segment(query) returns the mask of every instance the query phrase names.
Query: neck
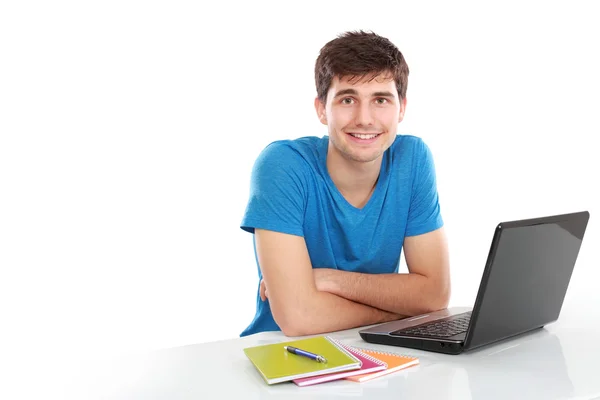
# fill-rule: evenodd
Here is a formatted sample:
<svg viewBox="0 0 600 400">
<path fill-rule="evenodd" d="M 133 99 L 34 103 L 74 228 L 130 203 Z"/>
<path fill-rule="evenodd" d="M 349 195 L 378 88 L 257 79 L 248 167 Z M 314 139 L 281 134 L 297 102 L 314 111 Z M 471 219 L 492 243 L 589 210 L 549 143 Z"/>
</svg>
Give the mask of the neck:
<svg viewBox="0 0 600 400">
<path fill-rule="evenodd" d="M 369 201 L 377 182 L 381 168 L 382 156 L 371 162 L 361 162 L 350 160 L 342 156 L 330 143 L 328 151 L 326 164 L 330 176 L 335 185 L 348 202 L 358 208 L 361 208 Z"/>
</svg>

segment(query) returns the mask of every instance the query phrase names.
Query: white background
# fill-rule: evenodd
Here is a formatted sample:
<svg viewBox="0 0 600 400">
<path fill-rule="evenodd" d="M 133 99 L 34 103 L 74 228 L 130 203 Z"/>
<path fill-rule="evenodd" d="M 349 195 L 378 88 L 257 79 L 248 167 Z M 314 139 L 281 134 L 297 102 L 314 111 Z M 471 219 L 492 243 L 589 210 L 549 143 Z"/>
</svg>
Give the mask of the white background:
<svg viewBox="0 0 600 400">
<path fill-rule="evenodd" d="M 0 344 L 16 355 L 98 357 L 237 337 L 253 317 L 258 281 L 251 236 L 238 228 L 246 205 L 251 167 L 260 150 L 272 140 L 327 133 L 314 114 L 314 62 L 321 46 L 344 30 L 370 29 L 392 40 L 404 54 L 410 67 L 407 114 L 398 131 L 423 137 L 433 151 L 436 163 L 442 211 L 450 241 L 453 288 L 451 305 L 470 305 L 474 301 L 493 231 L 499 221 L 586 210 L 592 215 L 567 298 L 585 306 L 598 276 L 596 213 L 600 212 L 597 188 L 600 89 L 598 45 L 600 30 L 592 2 L 499 2 L 495 5 L 457 2 L 321 2 L 290 5 L 254 1 L 210 3 L 171 1 L 38 2 L 16 1 L 0 5 Z"/>
</svg>

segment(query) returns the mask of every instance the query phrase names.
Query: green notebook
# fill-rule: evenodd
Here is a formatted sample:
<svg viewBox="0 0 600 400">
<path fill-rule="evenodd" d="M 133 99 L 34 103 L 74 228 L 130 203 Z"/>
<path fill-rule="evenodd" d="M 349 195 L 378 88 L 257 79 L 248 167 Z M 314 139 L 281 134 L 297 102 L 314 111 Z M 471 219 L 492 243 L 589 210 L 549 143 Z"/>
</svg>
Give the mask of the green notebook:
<svg viewBox="0 0 600 400">
<path fill-rule="evenodd" d="M 361 361 L 341 346 L 339 346 L 327 336 L 318 336 L 298 340 L 255 346 L 243 349 L 246 355 L 263 377 L 268 384 L 273 384 L 288 381 L 295 379 L 355 369 L 360 369 Z M 320 355 L 326 359 L 326 363 L 321 363 L 306 357 L 289 353 L 283 346 L 291 346 Z"/>
</svg>

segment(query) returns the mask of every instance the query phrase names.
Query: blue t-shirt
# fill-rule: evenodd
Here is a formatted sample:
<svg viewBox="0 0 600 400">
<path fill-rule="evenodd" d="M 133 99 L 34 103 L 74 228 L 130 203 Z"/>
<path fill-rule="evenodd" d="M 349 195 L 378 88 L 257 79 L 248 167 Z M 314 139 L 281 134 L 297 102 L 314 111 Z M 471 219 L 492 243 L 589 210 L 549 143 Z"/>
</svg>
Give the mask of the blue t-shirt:
<svg viewBox="0 0 600 400">
<path fill-rule="evenodd" d="M 249 200 L 240 228 L 252 233 L 257 228 L 281 232 L 304 237 L 313 268 L 324 267 L 363 273 L 393 273 L 398 271 L 404 238 L 429 232 L 441 227 L 443 223 L 440 211 L 433 158 L 429 148 L 419 137 L 398 134 L 391 147 L 384 152 L 379 177 L 371 197 L 362 209 L 356 208 L 346 201 L 331 179 L 326 166 L 329 137 L 305 137 L 293 140 L 282 140 L 271 143 L 259 155 L 252 170 Z M 273 318 L 268 301 L 261 301 L 257 284 L 256 314 L 249 326 L 242 332 L 241 337 L 263 331 L 281 330 Z M 255 251 L 255 260 L 258 268 L 259 282 L 262 277 Z"/>
</svg>

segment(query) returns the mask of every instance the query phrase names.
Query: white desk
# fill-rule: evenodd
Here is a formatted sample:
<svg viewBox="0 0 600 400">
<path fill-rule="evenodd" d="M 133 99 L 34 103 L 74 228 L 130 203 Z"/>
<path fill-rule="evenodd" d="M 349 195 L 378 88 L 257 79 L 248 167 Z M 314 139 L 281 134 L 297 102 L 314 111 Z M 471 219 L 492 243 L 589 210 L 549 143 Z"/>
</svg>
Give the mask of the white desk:
<svg viewBox="0 0 600 400">
<path fill-rule="evenodd" d="M 587 399 L 600 398 L 600 336 L 599 311 L 591 306 L 587 319 L 581 310 L 565 310 L 558 321 L 541 330 L 470 353 L 454 356 L 393 347 L 367 344 L 357 334 L 357 329 L 339 332 L 331 335 L 350 344 L 401 352 L 420 356 L 420 365 L 365 383 L 338 381 L 302 388 L 290 383 L 267 386 L 242 351 L 244 347 L 271 342 L 289 340 L 280 333 L 270 332 L 241 338 L 174 348 L 82 368 L 76 381 L 64 397 L 83 399 L 214 399 L 227 398 L 256 399 L 341 398 L 355 396 L 380 399 Z"/>
</svg>

